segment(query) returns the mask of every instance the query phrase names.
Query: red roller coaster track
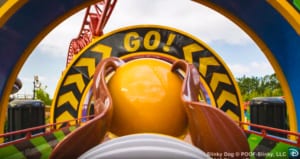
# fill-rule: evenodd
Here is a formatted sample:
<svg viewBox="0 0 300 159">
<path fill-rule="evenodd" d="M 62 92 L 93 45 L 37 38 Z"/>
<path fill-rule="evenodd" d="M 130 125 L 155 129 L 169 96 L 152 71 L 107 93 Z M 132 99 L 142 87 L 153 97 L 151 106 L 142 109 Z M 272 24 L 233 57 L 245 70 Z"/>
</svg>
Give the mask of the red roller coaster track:
<svg viewBox="0 0 300 159">
<path fill-rule="evenodd" d="M 74 56 L 74 55 L 78 54 L 81 50 L 91 42 L 94 37 L 98 37 L 102 35 L 103 34 L 103 30 L 114 8 L 117 1 L 118 0 L 103 0 L 99 2 L 88 7 L 85 14 L 81 28 L 81 29 L 77 38 L 72 39 L 69 46 L 66 64 L 67 67 L 70 62 L 71 62 Z"/>
</svg>

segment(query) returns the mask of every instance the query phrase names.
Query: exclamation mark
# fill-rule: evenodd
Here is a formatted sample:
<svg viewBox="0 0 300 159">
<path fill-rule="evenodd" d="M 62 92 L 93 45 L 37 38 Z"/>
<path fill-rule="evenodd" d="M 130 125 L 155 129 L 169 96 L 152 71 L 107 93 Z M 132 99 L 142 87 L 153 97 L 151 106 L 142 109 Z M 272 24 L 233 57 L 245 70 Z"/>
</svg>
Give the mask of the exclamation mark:
<svg viewBox="0 0 300 159">
<path fill-rule="evenodd" d="M 171 33 L 170 33 L 167 41 L 165 46 L 163 47 L 163 51 L 168 52 L 170 51 L 170 47 L 176 36 L 175 34 Z"/>
</svg>

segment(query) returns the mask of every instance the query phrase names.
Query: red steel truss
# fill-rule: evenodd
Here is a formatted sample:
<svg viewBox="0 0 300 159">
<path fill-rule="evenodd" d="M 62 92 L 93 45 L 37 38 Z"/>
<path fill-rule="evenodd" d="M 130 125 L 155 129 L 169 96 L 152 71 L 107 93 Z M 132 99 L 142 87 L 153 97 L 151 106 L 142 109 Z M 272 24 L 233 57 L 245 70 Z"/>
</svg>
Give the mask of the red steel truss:
<svg viewBox="0 0 300 159">
<path fill-rule="evenodd" d="M 91 42 L 94 37 L 97 37 L 102 35 L 103 34 L 103 30 L 114 8 L 117 1 L 118 0 L 103 0 L 99 2 L 90 6 L 86 9 L 86 11 L 82 25 L 80 32 L 77 38 L 72 39 L 69 46 L 66 64 L 67 67 L 70 62 L 71 62 L 74 56 L 74 55 L 78 54 L 81 50 Z"/>
</svg>

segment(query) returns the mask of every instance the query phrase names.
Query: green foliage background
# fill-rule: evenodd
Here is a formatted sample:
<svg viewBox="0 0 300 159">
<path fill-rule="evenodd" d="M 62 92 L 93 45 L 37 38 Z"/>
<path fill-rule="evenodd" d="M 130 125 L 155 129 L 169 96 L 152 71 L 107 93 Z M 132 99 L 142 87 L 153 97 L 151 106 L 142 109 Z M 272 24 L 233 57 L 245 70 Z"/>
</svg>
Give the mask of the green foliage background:
<svg viewBox="0 0 300 159">
<path fill-rule="evenodd" d="M 52 100 L 49 95 L 45 90 L 44 88 L 41 88 L 37 89 L 35 93 L 36 93 L 36 99 L 38 99 L 44 102 L 45 105 L 51 105 L 52 101 Z"/>
<path fill-rule="evenodd" d="M 283 96 L 283 92 L 279 82 L 277 78 L 275 72 L 274 74 L 268 75 L 266 75 L 262 77 L 257 77 L 251 76 L 253 77 L 247 77 L 244 75 L 243 77 L 237 78 L 237 80 L 242 96 L 244 101 L 248 101 L 255 97 L 264 97 L 279 96 Z"/>
<path fill-rule="evenodd" d="M 279 96 L 283 96 L 283 92 L 275 73 L 270 75 L 266 75 L 262 77 L 256 77 L 254 76 L 250 77 L 246 77 L 245 75 L 236 79 L 242 95 L 244 101 L 248 101 L 255 97 L 264 97 Z M 52 100 L 49 95 L 45 90 L 46 86 L 45 88 L 40 88 L 36 90 L 36 99 L 38 99 L 42 101 L 47 105 L 51 105 Z"/>
</svg>

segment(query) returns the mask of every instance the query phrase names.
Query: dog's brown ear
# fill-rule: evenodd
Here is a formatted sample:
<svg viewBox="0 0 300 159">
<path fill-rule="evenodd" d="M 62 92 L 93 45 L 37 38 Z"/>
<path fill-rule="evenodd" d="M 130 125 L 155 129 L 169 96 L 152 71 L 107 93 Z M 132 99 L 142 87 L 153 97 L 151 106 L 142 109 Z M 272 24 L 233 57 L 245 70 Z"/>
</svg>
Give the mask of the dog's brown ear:
<svg viewBox="0 0 300 159">
<path fill-rule="evenodd" d="M 102 60 L 99 64 L 98 64 L 94 75 L 93 84 L 93 93 L 95 100 L 94 106 L 95 112 L 95 116 L 94 118 L 78 128 L 71 133 L 59 143 L 55 147 L 51 154 L 50 158 L 55 159 L 78 158 L 82 154 L 91 148 L 99 144 L 103 140 L 106 133 L 110 125 L 112 116 L 112 99 L 107 87 L 105 79 L 106 75 L 113 70 L 117 69 L 123 62 L 120 59 L 113 57 Z"/>
<path fill-rule="evenodd" d="M 230 118 L 222 111 L 218 109 L 206 104 L 199 101 L 200 83 L 200 76 L 198 70 L 191 64 L 189 64 L 183 60 L 179 60 L 172 65 L 172 71 L 177 72 L 181 72 L 177 70 L 185 72 L 183 79 L 183 84 L 181 92 L 181 98 L 184 104 L 185 110 L 187 114 L 188 118 L 189 125 L 189 129 L 193 144 L 202 150 L 206 152 L 219 152 L 223 154 L 225 152 L 231 153 L 242 152 L 248 152 L 250 151 L 246 136 L 241 128 Z"/>
</svg>

